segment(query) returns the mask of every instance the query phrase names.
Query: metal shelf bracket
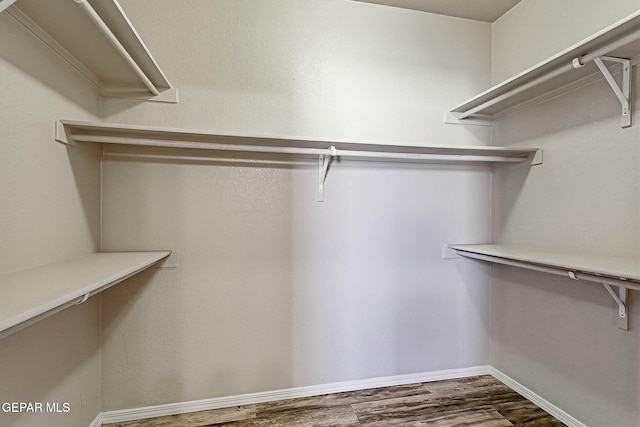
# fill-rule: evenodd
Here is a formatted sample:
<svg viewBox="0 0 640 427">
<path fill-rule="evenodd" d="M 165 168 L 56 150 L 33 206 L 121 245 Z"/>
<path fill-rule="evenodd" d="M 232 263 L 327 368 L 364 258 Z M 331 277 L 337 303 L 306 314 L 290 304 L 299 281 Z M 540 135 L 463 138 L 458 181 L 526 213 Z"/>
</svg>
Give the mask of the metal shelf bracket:
<svg viewBox="0 0 640 427">
<path fill-rule="evenodd" d="M 627 304 L 629 296 L 629 289 L 619 284 L 611 284 L 603 281 L 603 285 L 614 300 L 618 306 L 618 328 L 627 331 L 629 330 L 628 317 L 628 311 Z M 568 276 L 574 280 L 581 280 L 573 271 L 568 271 Z M 611 288 L 615 285 L 618 289 L 617 293 Z"/>
<path fill-rule="evenodd" d="M 329 166 L 331 162 L 332 158 L 337 156 L 337 151 L 335 146 L 329 146 L 329 154 L 323 154 L 319 156 L 318 171 L 317 202 L 324 202 L 324 185 L 326 178 Z"/>
<path fill-rule="evenodd" d="M 631 127 L 631 108 L 630 101 L 631 62 L 629 59 L 605 56 L 595 57 L 594 61 L 608 83 L 621 104 L 622 109 L 621 114 L 621 128 Z M 608 68 L 604 65 L 603 61 L 622 63 L 622 88 L 618 85 Z"/>
<path fill-rule="evenodd" d="M 618 294 L 612 289 L 611 285 L 607 283 L 602 284 L 612 297 L 618 306 L 618 328 L 624 330 L 629 330 L 628 315 L 628 311 L 627 304 L 629 295 L 628 288 L 622 287 L 623 286 L 618 287 Z"/>
</svg>

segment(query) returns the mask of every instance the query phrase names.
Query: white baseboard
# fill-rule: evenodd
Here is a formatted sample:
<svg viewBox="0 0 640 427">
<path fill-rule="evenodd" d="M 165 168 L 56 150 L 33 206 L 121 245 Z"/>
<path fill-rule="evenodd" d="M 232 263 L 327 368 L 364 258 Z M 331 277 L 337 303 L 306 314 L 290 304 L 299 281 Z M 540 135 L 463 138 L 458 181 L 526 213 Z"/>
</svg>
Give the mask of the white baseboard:
<svg viewBox="0 0 640 427">
<path fill-rule="evenodd" d="M 237 406 L 248 405 L 273 401 L 348 391 L 434 381 L 468 377 L 492 373 L 489 366 L 478 366 L 474 367 L 421 373 L 333 383 L 320 385 L 246 394 L 233 396 L 199 400 L 105 412 L 99 414 L 90 427 L 100 426 L 102 424 L 95 424 L 97 419 L 103 424 L 131 421 L 140 419 L 179 414 Z"/>
<path fill-rule="evenodd" d="M 529 400 L 565 424 L 569 427 L 587 427 L 587 426 L 561 409 L 529 389 L 495 368 L 491 367 L 490 366 L 489 371 L 490 374 Z"/>
<path fill-rule="evenodd" d="M 247 394 L 145 407 L 103 412 L 99 414 L 89 427 L 99 427 L 104 424 L 130 421 L 163 416 L 262 403 L 279 400 L 298 398 L 333 393 L 373 388 L 443 380 L 490 374 L 565 424 L 569 427 L 587 427 L 586 425 L 516 381 L 500 371 L 490 366 L 480 366 L 476 367 L 411 374 L 341 382 Z"/>
</svg>

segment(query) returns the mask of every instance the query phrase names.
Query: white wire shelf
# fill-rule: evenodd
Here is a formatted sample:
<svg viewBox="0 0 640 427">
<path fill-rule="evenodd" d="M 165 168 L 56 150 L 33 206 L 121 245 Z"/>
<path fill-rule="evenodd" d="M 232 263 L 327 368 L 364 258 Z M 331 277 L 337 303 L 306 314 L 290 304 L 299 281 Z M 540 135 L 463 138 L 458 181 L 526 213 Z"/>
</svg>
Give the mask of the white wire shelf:
<svg viewBox="0 0 640 427">
<path fill-rule="evenodd" d="M 114 252 L 96 253 L 77 259 L 32 268 L 6 274 L 0 275 L 0 338 L 10 334 L 72 305 L 82 303 L 91 296 L 104 290 L 138 273 L 170 255 L 172 251 L 150 251 L 146 252 Z"/>
</svg>

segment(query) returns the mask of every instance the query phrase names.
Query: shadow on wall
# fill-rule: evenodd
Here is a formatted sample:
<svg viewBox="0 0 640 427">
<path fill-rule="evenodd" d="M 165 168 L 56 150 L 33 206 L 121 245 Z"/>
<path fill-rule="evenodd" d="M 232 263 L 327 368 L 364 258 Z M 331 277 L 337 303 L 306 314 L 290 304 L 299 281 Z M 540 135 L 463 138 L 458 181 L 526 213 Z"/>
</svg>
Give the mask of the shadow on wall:
<svg viewBox="0 0 640 427">
<path fill-rule="evenodd" d="M 96 296 L 81 305 L 73 306 L 14 333 L 0 340 L 0 371 L 2 375 L 0 383 L 0 402 L 43 402 L 59 403 L 61 413 L 48 413 L 45 407 L 41 413 L 20 413 L 12 414 L 0 411 L 0 425 L 5 426 L 68 425 L 79 425 L 78 420 L 83 421 L 87 426 L 100 410 L 99 406 L 93 406 L 99 402 L 99 366 L 100 360 L 99 315 L 100 296 Z M 69 412 L 64 412 L 63 403 L 69 403 Z"/>
<path fill-rule="evenodd" d="M 84 224 L 78 223 L 73 224 L 74 227 L 82 227 L 86 230 L 86 234 L 91 236 L 91 245 L 94 251 L 100 251 L 100 229 L 101 207 L 100 192 L 95 189 L 101 189 L 100 174 L 95 172 L 100 169 L 100 160 L 98 156 L 94 154 L 72 146 L 66 146 L 70 166 L 73 174 L 78 196 L 83 213 Z"/>
<path fill-rule="evenodd" d="M 195 150 L 144 150 L 143 155 L 184 154 L 187 158 L 135 158 L 136 149 L 108 155 L 103 163 L 104 177 L 103 245 L 105 250 L 150 249 L 166 248 L 175 251 L 179 258 L 179 268 L 142 274 L 128 282 L 126 288 L 116 287 L 106 293 L 103 308 L 105 334 L 104 351 L 104 382 L 105 410 L 111 410 L 221 396 L 286 387 L 290 384 L 290 365 L 286 350 L 290 348 L 290 314 L 292 285 L 289 277 L 291 220 L 287 206 L 291 198 L 290 166 L 265 163 L 265 159 L 243 161 L 230 157 L 212 159 Z"/>
<path fill-rule="evenodd" d="M 532 167 L 527 171 L 519 166 L 494 166 L 493 242 L 559 250 L 599 253 L 625 257 L 638 255 L 640 196 L 639 177 L 636 166 L 640 155 L 640 147 L 637 143 L 640 127 L 620 128 L 620 105 L 605 81 L 599 81 L 577 91 L 558 97 L 524 111 L 497 120 L 494 130 L 494 144 L 541 147 L 544 151 L 544 164 Z"/>
<path fill-rule="evenodd" d="M 34 35 L 5 10 L 0 15 L 0 41 L 0 59 L 19 69 L 25 74 L 33 77 L 34 81 L 46 86 L 79 107 L 86 111 L 98 111 L 99 98 L 96 87 L 58 55 L 51 50 L 47 45 Z M 74 80 L 74 84 L 69 84 L 70 79 Z M 58 66 L 52 66 L 52 62 L 58 64 Z"/>
<path fill-rule="evenodd" d="M 566 132 L 570 132 L 575 128 L 603 125 L 612 130 L 630 133 L 631 129 L 621 130 L 620 125 L 620 103 L 608 84 L 603 78 L 586 86 L 500 118 L 493 122 L 493 145 L 536 145 L 537 141 L 546 139 Z M 640 73 L 634 72 L 632 78 L 632 96 L 636 105 L 639 98 L 636 89 L 640 84 Z M 613 74 L 616 79 L 620 80 L 620 72 Z M 633 120 L 634 124 L 640 121 L 637 117 Z"/>
<path fill-rule="evenodd" d="M 617 329 L 617 306 L 602 285 L 504 266 L 494 266 L 492 285 L 492 348 L 491 365 L 544 396 L 549 401 L 571 414 L 580 414 L 582 421 L 589 425 L 635 425 L 635 410 L 640 397 L 638 331 L 640 327 L 640 306 L 637 291 L 630 291 L 630 331 Z M 606 411 L 597 410 L 602 407 L 611 408 Z M 620 419 L 610 419 L 612 413 Z"/>
<path fill-rule="evenodd" d="M 532 168 L 543 168 L 545 164 L 533 166 L 524 163 L 522 164 L 497 164 L 493 165 L 492 176 L 492 212 L 491 216 L 492 226 L 492 242 L 497 242 L 500 237 L 500 231 L 505 229 L 509 225 L 510 215 L 522 196 L 522 190 L 525 186 L 527 180 L 532 173 Z M 530 225 L 535 227 L 535 223 Z"/>
<path fill-rule="evenodd" d="M 158 393 L 169 385 L 177 396 L 181 396 L 186 386 L 182 374 L 184 361 L 181 355 L 186 347 L 184 340 L 185 334 L 175 328 L 175 324 L 171 324 L 169 313 L 188 312 L 189 308 L 180 290 L 180 285 L 175 280 L 175 268 L 161 269 L 152 267 L 107 290 L 102 293 L 102 373 L 103 383 L 117 382 L 123 394 L 128 396 L 127 408 L 148 405 Z M 164 370 L 159 373 L 153 369 L 156 360 L 164 360 Z M 161 302 L 161 296 L 169 297 L 170 304 Z M 137 394 L 129 394 L 129 389 L 140 390 Z M 114 368 L 115 361 L 121 362 Z M 150 303 L 145 303 L 145 299 L 150 299 Z M 148 345 L 155 341 L 158 345 Z M 101 409 L 108 410 L 114 408 L 107 407 Z"/>
</svg>

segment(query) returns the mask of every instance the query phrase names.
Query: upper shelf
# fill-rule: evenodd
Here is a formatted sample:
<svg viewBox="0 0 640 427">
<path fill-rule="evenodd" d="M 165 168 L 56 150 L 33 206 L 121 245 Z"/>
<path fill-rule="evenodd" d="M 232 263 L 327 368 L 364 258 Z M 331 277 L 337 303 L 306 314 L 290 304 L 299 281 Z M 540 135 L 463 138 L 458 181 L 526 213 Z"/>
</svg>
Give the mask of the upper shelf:
<svg viewBox="0 0 640 427">
<path fill-rule="evenodd" d="M 149 252 L 128 252 L 94 253 L 82 258 L 23 270 L 17 272 L 0 275 L 0 338 L 5 336 L 74 304 L 82 303 L 89 297 L 149 267 L 160 260 L 170 255 L 172 251 L 153 251 Z"/>
<path fill-rule="evenodd" d="M 350 157 L 373 160 L 395 160 L 433 162 L 524 162 L 541 163 L 541 151 L 534 148 L 516 148 L 489 146 L 477 146 L 433 145 L 429 146 L 362 143 L 355 141 L 328 139 L 315 139 L 300 137 L 289 137 L 224 133 L 194 130 L 176 129 L 79 121 L 59 120 L 56 129 L 56 140 L 65 144 L 79 145 L 87 143 L 115 144 L 214 150 L 237 152 L 254 152 L 337 157 Z"/>
<path fill-rule="evenodd" d="M 7 12 L 22 24 L 98 87 L 102 96 L 123 97 L 164 102 L 177 102 L 177 91 L 171 85 L 131 23 L 117 0 L 19 0 L 11 7 L 12 0 L 2 0 Z"/>
<path fill-rule="evenodd" d="M 640 40 L 640 11 L 635 13 L 540 63 L 470 99 L 451 110 L 452 121 L 472 118 L 489 118 L 512 107 L 545 95 L 569 84 L 598 73 L 598 68 L 594 62 L 595 58 L 606 56 L 631 59 L 640 54 L 640 43 L 633 43 Z"/>
</svg>

